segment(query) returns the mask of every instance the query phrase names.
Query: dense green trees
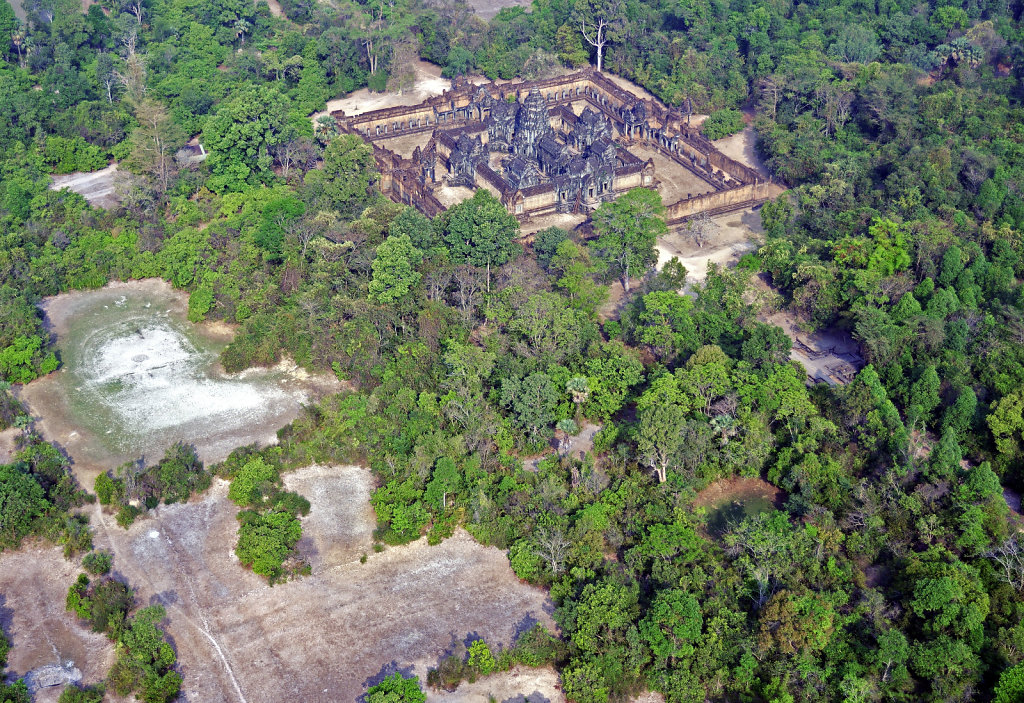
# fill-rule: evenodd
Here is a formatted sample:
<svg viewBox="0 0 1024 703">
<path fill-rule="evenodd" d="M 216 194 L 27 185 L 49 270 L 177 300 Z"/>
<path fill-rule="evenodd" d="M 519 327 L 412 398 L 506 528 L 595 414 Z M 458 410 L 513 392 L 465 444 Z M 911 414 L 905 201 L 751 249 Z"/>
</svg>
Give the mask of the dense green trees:
<svg viewBox="0 0 1024 703">
<path fill-rule="evenodd" d="M 29 23 L 16 24 L 0 4 L 0 117 L 0 377 L 21 384 L 57 367 L 35 304 L 40 297 L 118 279 L 162 276 L 189 293 L 191 317 L 236 322 L 240 331 L 221 359 L 230 371 L 291 357 L 304 367 L 334 370 L 353 389 L 321 402 L 280 434 L 280 449 L 237 452 L 219 468 L 240 508 L 239 558 L 275 580 L 304 570 L 295 547 L 307 502 L 281 489 L 281 471 L 313 461 L 365 461 L 380 481 L 373 497 L 382 542 L 443 539 L 461 523 L 480 541 L 506 549 L 519 577 L 550 588 L 564 641 L 540 643 L 524 663 L 555 662 L 572 701 L 618 699 L 650 687 L 673 701 L 1015 700 L 1022 655 L 1022 551 L 1001 492 L 1024 487 L 1020 388 L 1024 383 L 1023 240 L 1020 25 L 1016 8 L 990 4 L 938 7 L 855 4 L 613 3 L 592 8 L 560 1 L 506 9 L 485 25 L 460 5 L 283 3 L 286 20 L 250 3 L 162 3 L 89 9 L 63 2 L 29 7 Z M 791 192 L 760 210 L 766 241 L 733 272 L 714 268 L 684 296 L 678 264 L 653 273 L 660 206 L 653 191 L 632 192 L 598 210 L 590 242 L 553 228 L 536 234 L 531 257 L 517 245 L 517 221 L 485 191 L 433 220 L 378 197 L 371 148 L 307 114 L 358 86 L 407 85 L 412 44 L 451 75 L 542 73 L 556 57 L 574 67 L 591 62 L 593 19 L 609 19 L 601 63 L 674 105 L 709 114 L 704 133 L 718 137 L 743 125 L 738 109 L 752 110 L 762 158 Z M 68 511 L 82 501 L 57 450 L 26 433 L 14 463 L 0 469 L 0 532 L 6 546 L 34 533 L 84 550 L 89 532 Z M 97 480 L 96 493 L 130 522 L 139 504 L 189 499 L 211 476 L 182 448 L 153 467 L 131 465 Z M 837 327 L 851 333 L 868 365 L 846 386 L 809 388 L 789 357 L 789 337 L 763 320 L 780 307 L 804 331 Z M 110 686 L 164 701 L 178 686 L 152 612 L 130 617 Z M 47 191 L 49 172 L 99 166 L 112 157 L 131 173 L 123 209 L 99 210 L 75 195 Z M 744 516 L 694 498 L 719 479 L 768 479 L 779 489 L 773 511 Z M 479 644 L 437 669 L 441 686 L 512 662 L 509 652 Z M 166 157 L 195 134 L 210 156 L 203 165 L 179 164 Z M 120 601 L 100 576 L 82 587 L 78 604 Z M 607 275 L 631 289 L 616 313 L 602 308 Z M 12 425 L 21 411 L 3 390 L 0 421 Z"/>
</svg>

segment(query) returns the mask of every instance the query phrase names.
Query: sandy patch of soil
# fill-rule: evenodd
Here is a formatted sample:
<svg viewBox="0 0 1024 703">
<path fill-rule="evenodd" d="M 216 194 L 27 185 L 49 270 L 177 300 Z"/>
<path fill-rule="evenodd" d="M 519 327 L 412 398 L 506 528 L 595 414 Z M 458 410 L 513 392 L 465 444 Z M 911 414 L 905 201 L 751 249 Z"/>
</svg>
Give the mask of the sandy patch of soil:
<svg viewBox="0 0 1024 703">
<path fill-rule="evenodd" d="M 115 183 L 117 172 L 117 163 L 103 169 L 87 173 L 78 172 L 53 176 L 50 188 L 56 190 L 66 188 L 80 194 L 93 206 L 105 208 L 113 208 L 120 204 L 120 200 L 115 191 Z"/>
<path fill-rule="evenodd" d="M 489 20 L 495 17 L 502 8 L 519 6 L 525 8 L 529 11 L 531 4 L 530 0 L 468 0 L 468 4 L 471 6 L 478 16 L 485 20 Z"/>
<path fill-rule="evenodd" d="M 216 353 L 230 338 L 230 329 L 220 325 L 189 325 L 185 320 L 188 297 L 160 279 L 113 284 L 101 290 L 73 292 L 46 299 L 42 305 L 49 331 L 56 334 L 65 367 L 20 389 L 19 395 L 36 419 L 37 428 L 45 438 L 60 445 L 71 456 L 76 477 L 83 486 L 90 489 L 96 474 L 141 456 L 152 462 L 173 442 L 181 440 L 194 444 L 201 458 L 208 463 L 222 460 L 236 447 L 256 442 L 264 445 L 276 443 L 276 430 L 301 414 L 303 402 L 341 388 L 332 375 L 311 376 L 287 361 L 272 369 L 251 369 L 236 375 L 224 374 L 216 362 Z"/>
<path fill-rule="evenodd" d="M 8 464 L 12 462 L 17 451 L 16 439 L 20 436 L 21 432 L 18 428 L 12 427 L 0 432 L 0 464 Z"/>
<path fill-rule="evenodd" d="M 427 669 L 437 665 L 455 643 L 478 637 L 505 646 L 537 620 L 552 630 L 551 605 L 544 591 L 519 583 L 501 550 L 482 547 L 463 531 L 434 548 L 423 540 L 375 554 L 371 547 L 372 514 L 364 504 L 373 482 L 369 471 L 355 467 L 312 467 L 287 477 L 288 485 L 307 492 L 314 509 L 303 525 L 314 551 L 312 576 L 273 587 L 239 566 L 231 552 L 237 533 L 236 508 L 226 499 L 227 483 L 219 480 L 203 498 L 188 504 L 162 507 L 124 532 L 96 509 L 97 545 L 115 551 L 115 567 L 137 588 L 140 602 L 162 602 L 168 610 L 167 629 L 177 649 L 185 681 L 183 700 L 197 703 L 305 701 L 350 701 L 395 669 L 415 673 L 425 681 Z M 365 565 L 355 555 L 370 554 Z"/>
<path fill-rule="evenodd" d="M 781 310 L 762 316 L 763 321 L 781 327 L 793 342 L 790 354 L 791 359 L 797 361 L 804 367 L 811 382 L 824 382 L 832 385 L 848 383 L 865 364 L 859 353 L 859 345 L 848 332 L 836 329 L 822 330 L 810 333 L 800 327 L 800 322 L 796 315 L 787 310 Z"/>
<path fill-rule="evenodd" d="M 661 102 L 658 98 L 648 91 L 637 84 L 623 77 L 607 72 L 602 72 L 604 76 L 622 88 L 641 98 Z"/>
<path fill-rule="evenodd" d="M 394 152 L 405 158 L 411 158 L 416 148 L 419 147 L 422 149 L 427 145 L 432 135 L 432 131 L 422 131 L 377 141 L 376 144 L 384 148 Z"/>
<path fill-rule="evenodd" d="M 554 226 L 559 227 L 570 232 L 587 220 L 587 216 L 582 214 L 560 213 L 553 213 L 551 214 L 532 217 L 520 226 L 520 238 L 526 238 L 531 237 L 541 230 Z"/>
<path fill-rule="evenodd" d="M 714 507 L 729 502 L 741 502 L 756 498 L 763 498 L 778 507 L 782 506 L 785 494 L 781 489 L 759 478 L 733 478 L 716 481 L 698 493 L 693 503 L 693 507 Z"/>
<path fill-rule="evenodd" d="M 6 552 L 0 555 L 0 625 L 12 643 L 8 661 L 9 674 L 20 677 L 39 667 L 71 661 L 83 674 L 83 684 L 95 684 L 103 679 L 114 660 L 114 648 L 106 636 L 92 632 L 64 609 L 68 589 L 81 571 L 76 562 L 65 561 L 60 547 L 29 545 L 16 552 Z M 35 697 L 35 702 L 56 701 L 61 691 L 60 686 L 41 690 Z"/>
<path fill-rule="evenodd" d="M 752 125 L 748 125 L 745 129 L 738 133 L 713 142 L 716 148 L 727 156 L 760 173 L 763 177 L 768 178 L 770 174 L 767 168 L 760 159 L 756 152 L 755 147 L 757 140 L 757 135 Z"/>
<path fill-rule="evenodd" d="M 307 498 L 311 504 L 310 514 L 303 520 L 303 536 L 298 547 L 317 574 L 327 568 L 357 561 L 372 541 L 376 516 L 369 501 L 373 485 L 368 479 L 368 471 L 355 467 L 331 467 L 311 466 L 284 475 L 285 487 Z"/>
<path fill-rule="evenodd" d="M 365 88 L 352 92 L 346 97 L 328 101 L 327 112 L 344 111 L 345 115 L 352 116 L 376 110 L 398 106 L 407 106 L 416 105 L 430 97 L 436 96 L 451 88 L 451 81 L 441 76 L 441 68 L 422 60 L 414 62 L 414 68 L 417 77 L 413 89 L 401 93 L 373 93 Z"/>
<path fill-rule="evenodd" d="M 494 700 L 504 703 L 564 703 L 566 699 L 561 689 L 560 676 L 551 668 L 530 668 L 516 667 L 511 670 L 486 677 L 473 683 L 463 682 L 454 692 L 438 692 L 427 688 L 427 703 L 484 703 L 490 700 Z"/>
<path fill-rule="evenodd" d="M 672 257 L 678 258 L 688 271 L 688 281 L 701 282 L 706 278 L 708 263 L 714 263 L 724 266 L 733 266 L 746 253 L 755 249 L 763 233 L 759 209 L 749 208 L 744 210 L 711 218 L 715 228 L 704 247 L 698 247 L 683 226 L 658 240 L 656 247 L 658 251 L 657 267 L 659 271 Z"/>
<path fill-rule="evenodd" d="M 665 699 L 663 695 L 656 692 L 648 691 L 632 698 L 630 703 L 665 703 Z"/>
<path fill-rule="evenodd" d="M 270 12 L 272 16 L 280 18 L 284 18 L 285 16 L 281 5 L 278 0 L 266 0 Z"/>
<path fill-rule="evenodd" d="M 464 186 L 449 186 L 445 185 L 438 188 L 432 193 L 445 208 L 450 208 L 472 197 L 474 190 Z"/>
</svg>

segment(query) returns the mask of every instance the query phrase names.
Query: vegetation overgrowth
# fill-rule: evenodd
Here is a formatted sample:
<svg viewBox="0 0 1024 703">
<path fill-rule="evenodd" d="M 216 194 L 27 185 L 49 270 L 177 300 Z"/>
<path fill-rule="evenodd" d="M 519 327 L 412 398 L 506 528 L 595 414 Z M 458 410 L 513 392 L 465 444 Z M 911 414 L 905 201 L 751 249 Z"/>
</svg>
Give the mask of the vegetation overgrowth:
<svg viewBox="0 0 1024 703">
<path fill-rule="evenodd" d="M 133 278 L 161 276 L 189 294 L 189 318 L 227 320 L 241 327 L 222 359 L 229 371 L 289 356 L 308 368 L 334 370 L 353 390 L 324 400 L 282 432 L 277 454 L 239 453 L 225 470 L 242 510 L 239 556 L 272 579 L 285 576 L 303 504 L 279 491 L 280 470 L 312 461 L 365 461 L 380 481 L 373 497 L 381 541 L 441 540 L 461 524 L 482 542 L 505 548 L 519 577 L 550 588 L 565 649 L 555 654 L 567 697 L 579 703 L 616 700 L 648 687 L 675 701 L 1019 700 L 1024 683 L 1024 546 L 1002 492 L 1024 489 L 1024 255 L 1022 41 L 1019 3 L 814 3 L 535 0 L 530 11 L 509 7 L 485 25 L 461 2 L 281 2 L 286 18 L 275 18 L 263 2 L 152 0 L 92 4 L 84 15 L 77 0 L 36 0 L 24 24 L 0 6 L 0 148 L 0 377 L 15 385 L 52 371 L 59 364 L 35 303 L 45 295 Z M 408 89 L 417 55 L 456 75 L 476 70 L 502 79 L 594 63 L 634 80 L 668 103 L 712 114 L 713 137 L 736 130 L 740 108 L 752 113 L 763 160 L 793 190 L 761 210 L 766 242 L 735 270 L 712 269 L 691 296 L 678 294 L 685 273 L 676 262 L 653 274 L 661 205 L 651 193 L 633 193 L 596 213 L 594 240 L 551 229 L 524 251 L 513 219 L 485 192 L 432 220 L 377 196 L 371 151 L 310 114 L 353 88 Z M 88 533 L 70 511 L 82 499 L 54 448 L 28 435 L 15 463 L 0 468 L 0 538 L 7 549 L 35 532 L 85 551 Z M 806 328 L 851 331 L 868 364 L 848 386 L 806 386 L 783 331 L 760 321 L 762 313 L 782 307 Z M 715 479 L 759 475 L 786 491 L 785 509 L 745 518 L 711 539 L 692 498 Z M 97 167 L 118 160 L 123 205 L 97 210 L 73 193 L 47 189 L 50 174 Z M 175 461 L 145 472 L 140 501 L 185 500 L 210 474 Z M 166 659 L 160 646 L 119 669 L 124 686 L 164 680 Z M 565 457 L 567 440 L 586 420 L 601 424 L 591 452 Z M 618 320 L 600 314 L 611 281 L 631 290 Z M 159 614 L 146 610 L 126 651 L 152 640 Z M 195 136 L 209 155 L 201 164 L 174 154 Z M 3 389 L 0 422 L 11 425 L 20 412 Z M 525 470 L 523 458 L 547 451 L 551 456 Z"/>
</svg>

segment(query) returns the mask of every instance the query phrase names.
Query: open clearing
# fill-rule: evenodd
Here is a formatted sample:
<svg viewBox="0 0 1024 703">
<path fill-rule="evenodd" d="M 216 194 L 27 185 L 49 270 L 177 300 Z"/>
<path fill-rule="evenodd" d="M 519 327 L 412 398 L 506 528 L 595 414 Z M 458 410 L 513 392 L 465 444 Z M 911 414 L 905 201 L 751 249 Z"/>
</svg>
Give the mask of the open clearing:
<svg viewBox="0 0 1024 703">
<path fill-rule="evenodd" d="M 687 270 L 689 281 L 702 282 L 706 277 L 708 263 L 714 263 L 724 266 L 733 266 L 742 255 L 756 248 L 763 233 L 759 208 L 748 208 L 743 210 L 710 218 L 715 227 L 703 247 L 698 247 L 687 233 L 684 226 L 678 230 L 660 238 L 657 243 L 658 258 L 657 269 L 661 269 L 672 257 L 677 257 Z"/>
<path fill-rule="evenodd" d="M 115 190 L 115 184 L 117 173 L 117 163 L 93 172 L 85 173 L 78 172 L 53 176 L 50 188 L 55 191 L 66 188 L 80 194 L 93 206 L 105 208 L 112 208 L 117 206 L 120 202 Z"/>
<path fill-rule="evenodd" d="M 434 548 L 422 540 L 374 554 L 371 539 L 375 520 L 368 501 L 373 482 L 368 469 L 348 467 L 307 467 L 286 476 L 287 486 L 301 491 L 311 500 L 312 513 L 303 520 L 304 534 L 300 547 L 313 566 L 312 576 L 273 587 L 239 565 L 231 552 L 237 535 L 236 507 L 226 499 L 227 483 L 217 479 L 210 491 L 194 502 L 160 507 L 125 532 L 95 506 L 92 515 L 96 546 L 115 552 L 114 572 L 135 587 L 138 604 L 163 604 L 169 613 L 165 626 L 178 655 L 184 682 L 182 700 L 194 703 L 308 701 L 356 701 L 368 686 L 395 670 L 417 673 L 424 682 L 428 671 L 459 644 L 483 637 L 492 645 L 507 644 L 537 621 L 554 631 L 546 592 L 518 582 L 501 550 L 481 546 L 463 531 Z M 89 632 L 64 611 L 64 596 L 80 569 L 63 559 L 59 548 L 28 548 L 0 556 L 0 621 L 13 640 L 10 666 L 17 675 L 60 660 L 73 660 L 89 684 L 101 679 L 112 662 L 113 648 L 104 637 Z M 550 670 L 516 671 L 491 678 L 488 685 L 505 698 L 557 701 L 557 675 Z M 468 693 L 454 699 L 433 694 L 431 700 L 487 700 Z"/>
<path fill-rule="evenodd" d="M 529 10 L 531 4 L 530 0 L 468 0 L 468 4 L 471 6 L 478 16 L 485 20 L 489 20 L 495 17 L 502 8 L 519 6 Z"/>
<path fill-rule="evenodd" d="M 12 676 L 20 677 L 39 667 L 70 662 L 82 672 L 84 684 L 94 684 L 102 680 L 114 659 L 114 648 L 104 635 L 92 632 L 78 623 L 77 618 L 65 611 L 65 599 L 68 589 L 80 571 L 75 563 L 64 560 L 61 548 L 30 544 L 19 551 L 0 555 L 0 624 L 12 643 L 8 661 L 8 669 Z M 61 687 L 43 690 L 35 696 L 36 703 L 56 701 Z"/>
<path fill-rule="evenodd" d="M 761 176 L 767 178 L 770 174 L 757 154 L 755 148 L 757 136 L 753 126 L 748 124 L 741 132 L 712 142 L 716 148 L 727 156 L 759 172 Z"/>
<path fill-rule="evenodd" d="M 236 508 L 226 499 L 227 483 L 218 479 L 208 493 L 193 503 L 163 506 L 125 531 L 95 510 L 96 546 L 115 551 L 115 570 L 136 587 L 139 603 L 163 603 L 168 611 L 167 630 L 178 652 L 184 683 L 183 700 L 195 702 L 355 701 L 369 685 L 398 668 L 424 677 L 456 644 L 482 637 L 492 644 L 510 644 L 517 634 L 537 622 L 554 629 L 546 592 L 518 582 L 501 550 L 481 546 L 463 531 L 433 548 L 425 540 L 373 554 L 371 534 L 375 522 L 367 503 L 372 484 L 369 471 L 356 467 L 312 467 L 287 475 L 287 485 L 303 491 L 313 504 L 310 516 L 304 519 L 304 544 L 314 568 L 312 576 L 273 587 L 238 565 L 231 552 L 237 535 Z M 73 575 L 71 568 L 50 590 L 60 594 L 58 609 Z M 0 572 L 11 573 L 6 561 L 19 554 L 0 556 Z M 366 564 L 358 562 L 362 553 L 369 554 Z"/>
<path fill-rule="evenodd" d="M 660 184 L 658 189 L 665 204 L 674 203 L 684 198 L 700 195 L 714 191 L 714 187 L 694 173 L 655 149 L 634 144 L 629 147 L 630 152 L 644 161 L 651 159 L 654 164 L 656 177 Z"/>
<path fill-rule="evenodd" d="M 327 113 L 342 110 L 348 116 L 358 115 L 367 112 L 391 107 L 415 105 L 429 98 L 440 94 L 451 87 L 451 81 L 441 76 L 441 68 L 422 60 L 416 60 L 413 65 L 416 75 L 414 87 L 401 93 L 386 92 L 382 93 L 374 93 L 365 88 L 359 89 L 342 98 L 327 101 Z"/>
<path fill-rule="evenodd" d="M 271 369 L 250 369 L 239 374 L 224 374 L 217 357 L 232 335 L 224 325 L 193 325 L 186 320 L 188 296 L 158 279 L 109 284 L 104 289 L 68 293 L 46 299 L 42 305 L 50 331 L 56 334 L 63 368 L 22 388 L 20 393 L 44 437 L 61 445 L 72 457 L 77 478 L 88 489 L 98 473 L 142 456 L 152 463 L 176 440 L 194 444 L 205 462 L 221 461 L 233 448 L 255 442 L 264 445 L 276 442 L 276 430 L 300 414 L 303 403 L 341 387 L 333 376 L 311 376 L 287 364 Z"/>
</svg>

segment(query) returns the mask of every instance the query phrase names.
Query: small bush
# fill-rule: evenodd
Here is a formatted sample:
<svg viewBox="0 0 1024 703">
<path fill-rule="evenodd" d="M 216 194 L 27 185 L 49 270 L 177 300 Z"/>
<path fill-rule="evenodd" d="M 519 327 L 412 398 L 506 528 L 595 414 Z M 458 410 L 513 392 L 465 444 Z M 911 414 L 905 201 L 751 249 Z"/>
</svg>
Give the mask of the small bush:
<svg viewBox="0 0 1024 703">
<path fill-rule="evenodd" d="M 142 512 L 140 508 L 130 505 L 122 505 L 119 510 L 116 517 L 116 521 L 119 526 L 125 529 L 129 527 Z"/>
<path fill-rule="evenodd" d="M 57 703 L 102 703 L 105 692 L 103 686 L 80 688 L 73 686 L 68 686 L 62 692 Z"/>
<path fill-rule="evenodd" d="M 709 139 L 716 140 L 742 131 L 745 126 L 743 115 L 740 111 L 733 109 L 722 109 L 711 113 L 703 123 L 702 130 Z"/>
<path fill-rule="evenodd" d="M 83 567 L 90 573 L 94 575 L 102 575 L 106 574 L 110 571 L 112 564 L 112 556 L 109 552 L 99 551 L 88 553 L 83 559 Z"/>
<path fill-rule="evenodd" d="M 96 477 L 94 485 L 94 490 L 101 505 L 110 505 L 113 500 L 117 484 L 114 479 L 110 477 L 107 473 L 102 473 Z"/>
</svg>

